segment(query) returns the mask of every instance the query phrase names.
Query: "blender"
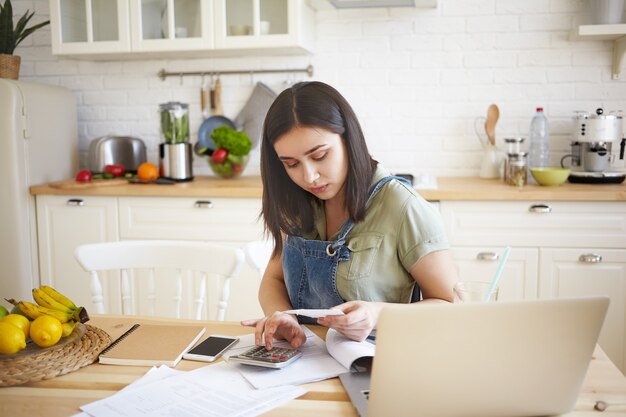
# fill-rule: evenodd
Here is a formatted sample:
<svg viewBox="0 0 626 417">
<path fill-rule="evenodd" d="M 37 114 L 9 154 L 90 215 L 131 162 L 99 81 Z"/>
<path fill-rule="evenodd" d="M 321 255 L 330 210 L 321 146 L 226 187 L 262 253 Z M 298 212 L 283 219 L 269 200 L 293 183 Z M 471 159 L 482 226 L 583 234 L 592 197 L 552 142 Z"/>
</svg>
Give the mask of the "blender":
<svg viewBox="0 0 626 417">
<path fill-rule="evenodd" d="M 192 167 L 192 146 L 189 142 L 189 117 L 188 104 L 177 102 L 170 102 L 159 105 L 162 143 L 159 146 L 159 169 L 161 177 L 177 181 L 189 181 L 193 180 Z"/>
</svg>

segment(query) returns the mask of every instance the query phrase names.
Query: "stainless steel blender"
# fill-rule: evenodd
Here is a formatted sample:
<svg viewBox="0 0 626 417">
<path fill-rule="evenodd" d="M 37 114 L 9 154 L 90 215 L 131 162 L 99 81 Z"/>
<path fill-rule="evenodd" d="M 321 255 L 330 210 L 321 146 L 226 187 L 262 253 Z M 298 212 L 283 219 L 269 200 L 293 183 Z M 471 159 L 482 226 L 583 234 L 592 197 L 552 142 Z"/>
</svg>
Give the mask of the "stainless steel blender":
<svg viewBox="0 0 626 417">
<path fill-rule="evenodd" d="M 166 178 L 177 181 L 189 181 L 193 180 L 192 166 L 192 146 L 189 142 L 189 119 L 188 104 L 177 102 L 169 102 L 159 105 L 162 143 L 159 146 L 159 162 L 160 176 Z"/>
</svg>

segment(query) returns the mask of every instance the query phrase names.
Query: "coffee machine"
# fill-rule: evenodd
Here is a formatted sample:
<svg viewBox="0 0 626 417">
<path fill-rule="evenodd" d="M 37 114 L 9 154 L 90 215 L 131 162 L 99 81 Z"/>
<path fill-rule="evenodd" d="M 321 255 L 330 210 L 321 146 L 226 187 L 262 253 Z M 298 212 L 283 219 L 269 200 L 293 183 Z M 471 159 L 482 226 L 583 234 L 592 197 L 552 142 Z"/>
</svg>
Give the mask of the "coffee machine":
<svg viewBox="0 0 626 417">
<path fill-rule="evenodd" d="M 622 112 L 611 112 L 607 115 L 602 108 L 597 108 L 594 114 L 582 111 L 576 112 L 574 119 L 573 141 L 571 143 L 571 153 L 561 158 L 561 166 L 568 167 L 566 161 L 570 159 L 569 166 L 572 170 L 568 180 L 573 183 L 622 183 L 626 177 L 626 173 L 616 171 L 611 168 L 617 157 L 623 161 L 626 142 L 626 138 L 623 137 Z M 619 153 L 615 148 L 619 145 Z"/>
</svg>

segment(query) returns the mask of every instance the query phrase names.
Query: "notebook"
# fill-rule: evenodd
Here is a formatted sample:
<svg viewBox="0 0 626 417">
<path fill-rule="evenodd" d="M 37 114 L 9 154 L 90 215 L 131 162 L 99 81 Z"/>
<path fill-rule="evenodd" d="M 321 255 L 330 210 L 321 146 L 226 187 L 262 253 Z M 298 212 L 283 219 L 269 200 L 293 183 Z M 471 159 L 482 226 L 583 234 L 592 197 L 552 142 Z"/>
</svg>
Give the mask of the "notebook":
<svg viewBox="0 0 626 417">
<path fill-rule="evenodd" d="M 376 353 L 371 373 L 347 373 L 339 376 L 360 416 L 375 417 L 392 415 L 396 417 L 421 415 L 433 417 L 521 417 L 553 415 L 567 412 L 574 408 L 610 301 L 605 297 L 567 299 L 446 305 L 435 304 L 416 306 L 388 306 L 381 312 L 377 330 Z"/>
<path fill-rule="evenodd" d="M 99 363 L 117 365 L 153 366 L 166 365 L 172 367 L 176 366 L 181 359 L 183 354 L 193 346 L 205 332 L 205 328 L 200 326 L 152 325 L 142 324 L 135 324 L 99 354 Z"/>
</svg>

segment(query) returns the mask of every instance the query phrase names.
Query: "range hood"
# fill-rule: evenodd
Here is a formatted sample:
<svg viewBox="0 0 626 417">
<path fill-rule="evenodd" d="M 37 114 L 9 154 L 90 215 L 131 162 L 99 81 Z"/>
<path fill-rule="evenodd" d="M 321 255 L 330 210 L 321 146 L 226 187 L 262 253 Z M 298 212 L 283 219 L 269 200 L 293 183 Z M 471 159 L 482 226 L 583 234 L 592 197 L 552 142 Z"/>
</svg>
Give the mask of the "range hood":
<svg viewBox="0 0 626 417">
<path fill-rule="evenodd" d="M 308 0 L 309 4 L 316 10 L 320 10 L 332 8 L 341 9 L 372 8 L 410 7 L 421 8 L 436 8 L 438 0 Z"/>
</svg>

